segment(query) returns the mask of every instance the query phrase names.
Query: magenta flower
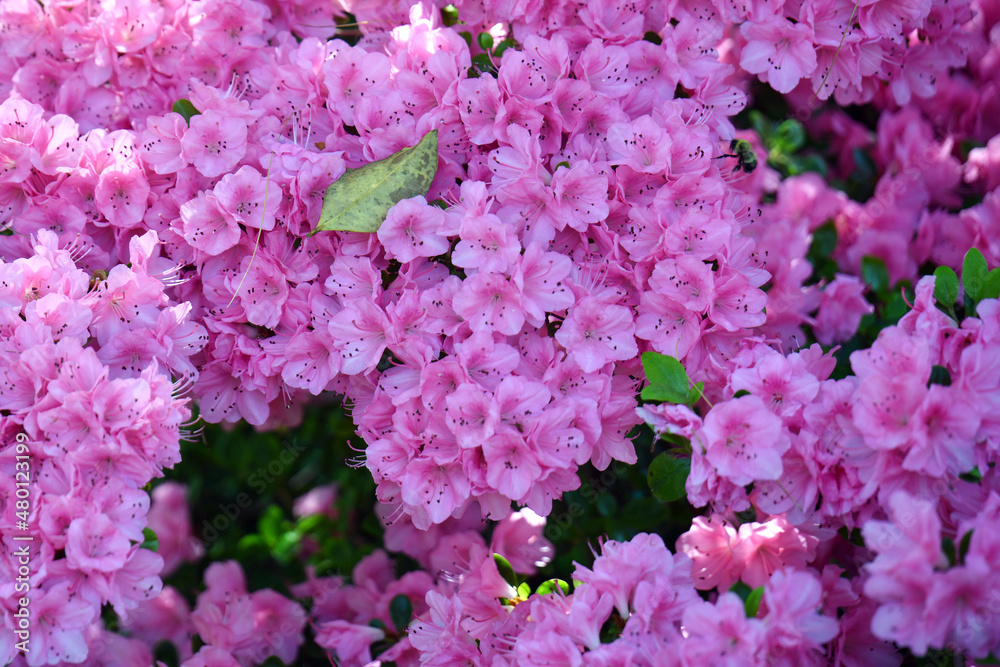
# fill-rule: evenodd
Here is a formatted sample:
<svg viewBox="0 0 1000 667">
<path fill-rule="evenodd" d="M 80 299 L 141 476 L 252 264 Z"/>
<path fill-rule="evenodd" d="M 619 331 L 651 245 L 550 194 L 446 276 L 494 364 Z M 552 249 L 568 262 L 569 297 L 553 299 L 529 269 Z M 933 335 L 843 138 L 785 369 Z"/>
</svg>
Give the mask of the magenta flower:
<svg viewBox="0 0 1000 667">
<path fill-rule="evenodd" d="M 400 484 L 402 499 L 408 504 L 419 507 L 425 512 L 428 523 L 439 523 L 446 519 L 467 502 L 470 486 L 462 467 L 458 464 L 443 465 L 426 458 L 418 457 L 408 464 Z"/>
<path fill-rule="evenodd" d="M 70 566 L 86 573 L 101 572 L 108 573 L 117 571 L 125 564 L 130 547 L 130 542 L 117 526 L 104 514 L 93 514 L 72 520 L 67 531 L 66 548 L 66 557 Z"/>
<path fill-rule="evenodd" d="M 794 23 L 781 16 L 772 16 L 762 22 L 748 21 L 741 26 L 741 33 L 748 40 L 740 55 L 740 66 L 748 72 L 761 75 L 761 80 L 768 82 L 778 92 L 789 93 L 801 79 L 811 75 L 816 66 L 816 52 L 812 43 L 813 37 L 811 29 L 803 23 Z"/>
<path fill-rule="evenodd" d="M 212 178 L 228 173 L 243 159 L 247 148 L 247 124 L 243 119 L 226 115 L 214 110 L 208 110 L 191 118 L 189 127 L 181 141 L 182 157 L 196 168 L 205 177 Z"/>
<path fill-rule="evenodd" d="M 521 329 L 526 319 L 518 290 L 508 279 L 501 275 L 493 273 L 475 273 L 454 296 L 453 305 L 456 313 L 466 319 L 474 331 L 484 330 L 495 331 L 507 335 L 516 335 Z"/>
<path fill-rule="evenodd" d="M 695 436 L 705 458 L 720 475 L 741 486 L 748 484 L 755 480 L 770 480 L 779 478 L 782 471 L 781 455 L 790 448 L 790 440 L 783 430 L 781 419 L 768 410 L 761 399 L 751 395 L 734 399 L 715 405 L 705 417 L 703 428 Z"/>
<path fill-rule="evenodd" d="M 275 182 L 267 180 L 258 170 L 248 166 L 244 166 L 234 173 L 227 174 L 217 183 L 213 190 L 219 208 L 243 226 L 268 230 L 273 229 L 275 222 L 275 214 L 282 201 L 282 192 Z"/>
<path fill-rule="evenodd" d="M 377 232 L 379 240 L 391 255 L 401 262 L 410 262 L 419 257 L 432 257 L 446 253 L 450 247 L 450 242 L 441 232 L 444 222 L 444 213 L 435 206 L 428 206 L 423 196 L 398 202 L 389 212 L 385 220 Z"/>
<path fill-rule="evenodd" d="M 573 305 L 555 337 L 585 373 L 597 371 L 609 362 L 633 359 L 638 353 L 635 337 L 635 325 L 631 311 L 626 307 L 603 302 L 593 297 L 585 297 Z"/>
</svg>

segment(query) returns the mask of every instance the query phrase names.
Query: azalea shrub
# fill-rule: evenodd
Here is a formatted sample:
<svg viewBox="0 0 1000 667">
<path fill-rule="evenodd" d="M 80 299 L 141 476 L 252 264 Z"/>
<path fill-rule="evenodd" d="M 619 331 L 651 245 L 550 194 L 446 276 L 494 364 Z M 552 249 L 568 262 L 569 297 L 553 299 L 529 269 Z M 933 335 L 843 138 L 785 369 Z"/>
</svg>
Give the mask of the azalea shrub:
<svg viewBox="0 0 1000 667">
<path fill-rule="evenodd" d="M 722 0 L 489 2 L 253 0 L 11 0 L 0 5 L 0 658 L 6 664 L 219 667 L 259 665 L 996 665 L 1000 653 L 1000 275 L 999 4 L 991 0 Z M 361 219 L 354 206 L 382 209 L 375 222 Z M 387 175 L 353 185 L 375 163 Z"/>
</svg>

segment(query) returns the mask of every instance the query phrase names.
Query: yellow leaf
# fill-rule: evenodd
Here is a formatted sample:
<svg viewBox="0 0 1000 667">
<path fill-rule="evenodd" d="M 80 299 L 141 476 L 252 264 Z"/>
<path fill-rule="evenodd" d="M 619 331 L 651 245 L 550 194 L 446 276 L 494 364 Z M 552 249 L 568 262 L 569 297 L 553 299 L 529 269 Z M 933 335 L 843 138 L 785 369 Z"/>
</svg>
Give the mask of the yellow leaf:
<svg viewBox="0 0 1000 667">
<path fill-rule="evenodd" d="M 314 233 L 321 231 L 345 231 L 373 233 L 377 231 L 391 208 L 401 200 L 420 195 L 426 195 L 437 170 L 438 162 L 438 151 L 437 130 L 431 130 L 416 146 L 403 149 L 390 156 L 355 169 L 348 169 L 343 176 L 328 187 L 325 194 L 320 220 Z"/>
</svg>

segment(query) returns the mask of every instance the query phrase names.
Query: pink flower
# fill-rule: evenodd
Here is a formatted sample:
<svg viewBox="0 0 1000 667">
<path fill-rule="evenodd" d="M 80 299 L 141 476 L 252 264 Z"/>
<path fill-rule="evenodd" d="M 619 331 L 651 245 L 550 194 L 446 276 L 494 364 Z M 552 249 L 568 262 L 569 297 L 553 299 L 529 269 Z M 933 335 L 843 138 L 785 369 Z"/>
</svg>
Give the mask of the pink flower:
<svg viewBox="0 0 1000 667">
<path fill-rule="evenodd" d="M 757 619 L 747 619 L 743 601 L 734 593 L 723 593 L 714 605 L 706 602 L 696 603 L 688 607 L 683 614 L 682 626 L 687 636 L 681 648 L 686 664 L 711 664 L 723 667 L 741 667 L 748 665 L 758 664 L 763 653 L 765 634 L 763 624 Z"/>
<path fill-rule="evenodd" d="M 303 630 L 307 621 L 306 613 L 300 605 L 270 589 L 263 589 L 253 592 L 250 597 L 251 613 L 253 620 L 253 638 L 238 650 L 234 652 L 234 656 L 256 662 L 271 656 L 276 656 L 285 664 L 293 662 L 303 641 Z"/>
<path fill-rule="evenodd" d="M 100 572 L 109 573 L 118 570 L 125 564 L 130 546 L 130 542 L 115 524 L 105 514 L 92 514 L 72 521 L 67 531 L 66 558 L 71 567 L 87 573 Z"/>
<path fill-rule="evenodd" d="M 268 230 L 273 229 L 275 222 L 275 215 L 282 201 L 282 190 L 276 183 L 262 175 L 258 170 L 248 166 L 242 166 L 236 173 L 226 174 L 215 186 L 213 191 L 220 209 L 244 226 Z"/>
<path fill-rule="evenodd" d="M 629 123 L 613 125 L 608 131 L 608 150 L 611 164 L 626 165 L 638 172 L 653 174 L 662 173 L 667 170 L 670 162 L 670 138 L 650 116 L 643 116 Z"/>
<path fill-rule="evenodd" d="M 764 523 L 746 523 L 740 526 L 738 534 L 737 558 L 742 562 L 743 570 L 741 580 L 752 588 L 766 584 L 774 572 L 783 568 L 804 569 L 814 558 L 819 539 L 792 526 L 785 517 L 777 517 Z"/>
<path fill-rule="evenodd" d="M 627 618 L 630 613 L 632 597 L 640 582 L 668 584 L 674 568 L 675 560 L 659 535 L 642 533 L 627 542 L 607 541 L 602 546 L 602 554 L 595 561 L 591 570 L 578 565 L 574 573 L 574 578 L 587 584 L 604 594 L 610 595 L 615 602 L 615 607 L 622 618 Z"/>
<path fill-rule="evenodd" d="M 240 663 L 227 651 L 214 646 L 206 645 L 201 648 L 196 654 L 182 663 L 182 667 L 239 667 Z"/>
<path fill-rule="evenodd" d="M 710 307 L 708 315 L 713 322 L 726 331 L 733 331 L 760 326 L 767 320 L 764 310 L 767 300 L 765 293 L 753 285 L 744 274 L 733 271 L 717 273 L 716 282 L 716 299 Z"/>
<path fill-rule="evenodd" d="M 771 16 L 763 21 L 749 21 L 741 25 L 741 32 L 748 42 L 741 51 L 740 66 L 748 72 L 761 75 L 761 80 L 769 83 L 779 93 L 789 93 L 802 78 L 811 75 L 816 66 L 816 56 L 811 28 L 802 23 L 794 23 L 781 16 Z"/>
<path fill-rule="evenodd" d="M 781 664 L 792 666 L 806 664 L 810 661 L 820 661 L 823 645 L 838 635 L 838 620 L 820 614 L 824 593 L 818 577 L 809 571 L 788 569 L 776 570 L 765 585 L 762 606 L 767 612 L 763 620 L 766 630 L 766 642 L 771 652 L 783 657 Z"/>
<path fill-rule="evenodd" d="M 509 433 L 497 433 L 482 443 L 483 453 L 486 464 L 486 481 L 493 488 L 515 501 L 520 501 L 526 496 L 532 485 L 541 475 L 542 469 L 535 454 L 519 434 Z"/>
<path fill-rule="evenodd" d="M 146 211 L 150 188 L 140 168 L 130 165 L 123 165 L 101 172 L 95 192 L 95 199 L 98 207 L 111 224 L 117 227 L 133 227 L 140 224 Z"/>
<path fill-rule="evenodd" d="M 342 360 L 340 352 L 333 347 L 334 341 L 324 332 L 302 331 L 294 336 L 285 349 L 285 363 L 282 369 L 282 380 L 290 386 L 307 389 L 312 395 L 320 395 L 341 370 Z"/>
<path fill-rule="evenodd" d="M 703 450 L 705 458 L 720 475 L 741 486 L 756 480 L 771 480 L 780 477 L 782 470 L 781 455 L 790 448 L 790 442 L 783 429 L 781 419 L 768 410 L 760 398 L 750 395 L 716 404 L 706 415 L 703 428 L 696 435 L 696 440 Z"/>
<path fill-rule="evenodd" d="M 495 215 L 480 216 L 463 218 L 460 233 L 461 238 L 452 254 L 452 260 L 455 265 L 469 269 L 476 269 L 483 272 L 505 272 L 520 256 L 520 245 L 514 233 Z"/>
<path fill-rule="evenodd" d="M 652 427 L 656 435 L 660 436 L 667 433 L 678 435 L 691 439 L 695 431 L 701 428 L 703 423 L 700 417 L 693 412 L 685 405 L 678 405 L 666 403 L 659 404 L 649 404 L 636 408 L 636 414 Z"/>
<path fill-rule="evenodd" d="M 162 589 L 162 583 L 159 575 L 163 566 L 163 559 L 156 553 L 137 545 L 132 548 L 124 567 L 114 572 L 110 582 L 108 598 L 118 616 L 126 616 L 129 610 L 143 602 L 156 597 Z"/>
<path fill-rule="evenodd" d="M 316 641 L 320 646 L 334 651 L 341 662 L 345 664 L 358 665 L 370 664 L 371 659 L 370 647 L 373 643 L 385 638 L 385 632 L 377 628 L 366 625 L 352 623 L 344 620 L 328 620 L 319 625 L 316 631 Z"/>
<path fill-rule="evenodd" d="M 342 360 L 340 372 L 349 375 L 364 373 L 374 368 L 379 362 L 387 344 L 386 333 L 389 323 L 385 312 L 374 303 L 366 299 L 358 299 L 350 302 L 346 308 L 329 321 L 329 331 L 341 353 Z"/>
<path fill-rule="evenodd" d="M 201 557 L 203 549 L 192 533 L 191 526 L 190 509 L 187 502 L 187 487 L 176 482 L 164 482 L 156 487 L 152 494 L 152 505 L 147 515 L 148 525 L 157 535 L 159 544 L 158 554 L 164 559 L 162 575 L 166 576 L 173 572 L 182 562 L 191 562 Z"/>
<path fill-rule="evenodd" d="M 453 305 L 455 312 L 467 320 L 474 331 L 484 330 L 495 331 L 507 335 L 516 335 L 521 329 L 526 319 L 518 290 L 508 279 L 501 275 L 493 273 L 477 273 L 463 283 L 463 287 L 454 295 Z"/>
<path fill-rule="evenodd" d="M 230 171 L 243 159 L 247 146 L 247 124 L 243 119 L 223 114 L 210 108 L 201 114 L 193 116 L 190 120 L 190 124 L 181 141 L 182 157 L 191 164 L 204 176 L 210 178 L 217 177 Z"/>
<path fill-rule="evenodd" d="M 585 297 L 574 305 L 556 334 L 556 339 L 569 353 L 584 372 L 595 372 L 609 362 L 633 359 L 639 353 L 635 340 L 635 324 L 630 309 L 623 306 L 605 303 L 593 297 Z"/>
<path fill-rule="evenodd" d="M 767 401 L 771 410 L 784 419 L 790 420 L 815 398 L 819 389 L 819 382 L 806 368 L 804 363 L 796 357 L 786 357 L 776 352 L 766 354 L 750 367 L 735 370 L 731 376 L 730 387 L 735 392 L 744 390 Z"/>
<path fill-rule="evenodd" d="M 858 277 L 839 274 L 821 293 L 820 305 L 813 328 L 819 342 L 824 345 L 847 340 L 856 333 L 862 317 L 873 312 L 873 307 L 864 297 L 865 285 Z"/>
<path fill-rule="evenodd" d="M 233 651 L 253 640 L 253 619 L 250 601 L 241 567 L 235 560 L 222 563 L 212 563 L 205 574 L 206 590 L 198 596 L 196 609 L 190 616 L 195 629 L 205 642 L 228 651 Z"/>
<path fill-rule="evenodd" d="M 166 585 L 159 595 L 141 603 L 129 611 L 128 615 L 122 620 L 122 626 L 130 635 L 141 639 L 150 645 L 154 645 L 161 640 L 171 641 L 178 648 L 182 659 L 190 655 L 191 631 L 189 620 L 190 610 L 186 601 L 176 589 Z"/>
<path fill-rule="evenodd" d="M 498 523 L 494 529 L 491 541 L 491 550 L 500 553 L 506 557 L 515 571 L 524 574 L 533 574 L 537 568 L 545 566 L 552 559 L 553 551 L 552 543 L 542 535 L 547 521 L 528 508 L 513 513 Z"/>
<path fill-rule="evenodd" d="M 706 312 L 715 299 L 714 277 L 711 268 L 703 262 L 682 254 L 678 259 L 668 259 L 658 263 L 649 279 L 649 288 L 654 293 L 672 300 L 697 314 Z"/>
<path fill-rule="evenodd" d="M 565 281 L 572 268 L 570 258 L 555 252 L 544 252 L 539 244 L 533 243 L 528 246 L 523 254 L 518 257 L 513 275 L 513 282 L 521 294 L 521 301 L 526 320 L 531 326 L 540 327 L 544 322 L 547 313 L 557 313 L 563 311 L 573 305 L 575 298 Z"/>
<path fill-rule="evenodd" d="M 728 590 L 741 576 L 743 568 L 743 561 L 736 557 L 735 551 L 739 540 L 737 532 L 722 516 L 714 514 L 709 521 L 702 517 L 694 517 L 690 530 L 679 536 L 676 545 L 677 552 L 687 555 L 692 560 L 692 576 L 695 588 L 699 590 L 709 590 L 716 587 L 722 591 Z"/>
<path fill-rule="evenodd" d="M 166 174 L 178 172 L 185 168 L 187 164 L 181 156 L 181 140 L 188 126 L 179 113 L 169 113 L 163 116 L 150 116 L 147 120 L 147 129 L 138 135 L 138 147 L 139 153 L 145 163 L 151 166 L 157 174 Z"/>
<path fill-rule="evenodd" d="M 30 635 L 30 652 L 27 656 L 27 663 L 33 667 L 38 665 L 53 664 L 63 661 L 81 662 L 86 658 L 88 650 L 82 630 L 92 621 L 97 611 L 96 606 L 72 592 L 69 583 L 61 583 L 32 594 L 30 607 L 32 623 Z"/>
<path fill-rule="evenodd" d="M 919 471 L 936 478 L 968 472 L 975 464 L 975 436 L 980 426 L 980 417 L 975 407 L 976 400 L 960 390 L 933 384 L 928 390 L 914 418 L 915 426 L 909 450 L 902 464 L 904 469 Z"/>
<path fill-rule="evenodd" d="M 182 222 L 182 233 L 185 240 L 192 246 L 208 255 L 218 255 L 233 247 L 239 242 L 242 232 L 236 220 L 222 211 L 216 198 L 210 194 L 200 193 L 197 197 L 186 202 L 180 207 L 180 218 Z"/>
<path fill-rule="evenodd" d="M 554 219 L 556 229 L 561 230 L 567 226 L 581 232 L 585 231 L 590 224 L 597 223 L 607 218 L 609 210 L 608 201 L 608 180 L 606 175 L 598 172 L 594 165 L 587 162 L 580 162 L 567 169 L 556 169 L 552 181 L 554 200 L 549 206 L 548 215 Z"/>
<path fill-rule="evenodd" d="M 400 484 L 402 500 L 408 504 L 419 507 L 425 512 L 430 523 L 440 523 L 449 517 L 468 500 L 470 489 L 469 482 L 460 464 L 439 464 L 428 458 L 418 457 L 408 464 Z M 414 523 L 421 527 L 415 515 Z M 430 524 L 424 523 L 425 528 Z"/>
<path fill-rule="evenodd" d="M 432 257 L 446 253 L 450 247 L 450 242 L 441 232 L 444 223 L 445 213 L 435 206 L 428 205 L 422 196 L 401 201 L 391 208 L 385 220 L 379 228 L 377 233 L 379 240 L 390 254 L 401 262 L 409 262 L 418 257 Z"/>
</svg>

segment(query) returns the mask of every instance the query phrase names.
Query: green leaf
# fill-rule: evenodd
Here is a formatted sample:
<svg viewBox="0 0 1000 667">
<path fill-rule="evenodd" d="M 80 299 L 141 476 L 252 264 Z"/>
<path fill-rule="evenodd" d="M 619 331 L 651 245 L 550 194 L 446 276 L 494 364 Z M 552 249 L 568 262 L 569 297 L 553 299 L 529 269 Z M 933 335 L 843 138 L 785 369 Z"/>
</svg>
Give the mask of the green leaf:
<svg viewBox="0 0 1000 667">
<path fill-rule="evenodd" d="M 267 546 L 259 534 L 251 534 L 241 537 L 236 546 L 238 554 L 247 555 L 267 550 Z"/>
<path fill-rule="evenodd" d="M 280 535 L 278 539 L 274 544 L 271 551 L 276 560 L 284 564 L 291 562 L 294 558 L 298 550 L 301 539 L 301 534 L 295 531 L 287 531 Z"/>
<path fill-rule="evenodd" d="M 974 530 L 970 530 L 964 534 L 960 541 L 958 549 L 958 562 L 963 565 L 970 546 Z"/>
<path fill-rule="evenodd" d="M 476 55 L 471 58 L 472 70 L 476 70 L 477 72 L 495 74 L 497 71 L 489 54 L 482 53 Z"/>
<path fill-rule="evenodd" d="M 963 262 L 962 273 L 962 283 L 966 293 L 970 297 L 974 303 L 978 303 L 983 297 L 983 293 L 988 273 L 988 269 L 985 258 L 980 250 L 973 248 L 967 252 Z"/>
<path fill-rule="evenodd" d="M 688 405 L 693 406 L 703 397 L 704 382 L 698 382 L 689 390 L 687 398 L 684 402 Z"/>
<path fill-rule="evenodd" d="M 745 389 L 741 389 L 734 393 L 733 398 L 734 399 L 750 395 L 749 391 Z"/>
<path fill-rule="evenodd" d="M 550 579 L 539 585 L 535 592 L 539 595 L 546 595 L 561 590 L 564 595 L 568 595 L 570 592 L 570 586 L 566 581 L 559 579 Z"/>
<path fill-rule="evenodd" d="M 810 255 L 827 258 L 831 257 L 838 243 L 838 235 L 835 224 L 832 220 L 825 223 L 813 231 L 810 249 Z"/>
<path fill-rule="evenodd" d="M 950 372 L 946 367 L 939 365 L 933 365 L 928 382 L 928 386 L 935 384 L 943 386 L 951 386 L 952 382 L 952 378 Z"/>
<path fill-rule="evenodd" d="M 828 172 L 828 166 L 825 160 L 817 154 L 811 153 L 795 157 L 790 161 L 794 168 L 795 173 L 800 174 L 806 172 L 814 172 L 826 176 Z"/>
<path fill-rule="evenodd" d="M 657 401 L 665 401 L 673 403 L 686 403 L 690 387 L 690 383 L 686 372 L 682 365 L 675 358 L 654 352 L 647 352 L 642 354 L 641 360 L 649 385 L 641 391 L 642 400 Z"/>
<path fill-rule="evenodd" d="M 991 298 L 993 299 L 1000 298 L 1000 267 L 992 270 L 988 273 L 984 283 L 982 294 L 983 299 Z"/>
<path fill-rule="evenodd" d="M 518 597 L 523 600 L 526 600 L 531 594 L 531 588 L 527 582 L 522 582 L 517 588 Z"/>
<path fill-rule="evenodd" d="M 691 449 L 690 440 L 682 435 L 665 432 L 660 437 L 661 440 L 672 446 L 672 448 L 685 452 L 690 453 Z"/>
<path fill-rule="evenodd" d="M 502 56 L 503 52 L 509 48 L 514 47 L 516 43 L 511 36 L 509 36 L 494 47 L 493 53 L 494 57 L 498 58 Z"/>
<path fill-rule="evenodd" d="M 296 526 L 296 530 L 303 534 L 308 534 L 321 528 L 329 522 L 329 517 L 323 514 L 314 514 L 305 516 L 298 520 Z"/>
<path fill-rule="evenodd" d="M 494 44 L 494 39 L 489 33 L 483 32 L 478 35 L 477 40 L 478 44 L 483 51 L 488 51 L 493 48 Z"/>
<path fill-rule="evenodd" d="M 939 266 L 934 270 L 935 282 L 934 294 L 936 301 L 947 309 L 953 309 L 954 305 L 957 300 L 959 291 L 959 282 L 958 277 L 954 270 L 946 266 Z"/>
<path fill-rule="evenodd" d="M 752 590 L 748 585 L 741 581 L 736 581 L 729 589 L 729 591 L 739 596 L 741 600 L 745 602 Z"/>
<path fill-rule="evenodd" d="M 793 154 L 804 146 L 806 139 L 806 134 L 803 126 L 799 121 L 792 119 L 788 119 L 779 124 L 774 133 L 772 144 L 772 150 L 786 154 Z"/>
<path fill-rule="evenodd" d="M 869 152 L 861 148 L 853 148 L 852 154 L 859 176 L 867 180 L 876 178 L 878 175 L 877 165 Z"/>
<path fill-rule="evenodd" d="M 607 518 L 615 516 L 617 514 L 619 507 L 615 495 L 609 492 L 603 492 L 597 497 L 596 508 L 599 515 Z"/>
<path fill-rule="evenodd" d="M 158 537 L 155 531 L 147 527 L 143 529 L 143 534 L 144 540 L 140 547 L 154 552 L 158 552 Z"/>
<path fill-rule="evenodd" d="M 761 586 L 752 590 L 747 596 L 745 600 L 745 606 L 746 616 L 749 618 L 755 618 L 758 612 L 765 587 Z"/>
<path fill-rule="evenodd" d="M 685 483 L 690 472 L 691 462 L 689 458 L 677 458 L 667 453 L 662 453 L 650 465 L 647 478 L 651 490 L 655 497 L 664 502 L 672 502 L 686 497 Z"/>
<path fill-rule="evenodd" d="M 941 542 L 941 548 L 948 560 L 950 566 L 953 567 L 957 564 L 957 558 L 956 549 L 954 541 L 949 538 L 943 538 Z"/>
<path fill-rule="evenodd" d="M 413 606 L 411 601 L 406 595 L 400 594 L 393 597 L 390 602 L 389 609 L 390 618 L 396 630 L 400 634 L 404 632 L 409 623 L 412 618 L 413 612 Z"/>
<path fill-rule="evenodd" d="M 760 138 L 762 143 L 766 146 L 770 145 L 773 133 L 773 124 L 762 112 L 755 110 L 751 110 L 748 115 L 751 126 L 756 132 Z"/>
<path fill-rule="evenodd" d="M 186 123 L 190 126 L 190 121 L 192 117 L 201 113 L 189 100 L 182 98 L 173 103 L 172 111 L 179 114 L 184 118 Z"/>
<path fill-rule="evenodd" d="M 269 548 L 274 548 L 283 533 L 282 524 L 284 517 L 282 509 L 276 505 L 271 505 L 265 510 L 258 523 L 258 531 L 262 538 Z"/>
<path fill-rule="evenodd" d="M 903 290 L 897 289 L 904 283 L 900 283 L 895 291 L 890 292 L 886 295 L 882 313 L 882 326 L 888 326 L 896 324 L 912 308 L 909 304 L 913 302 L 913 293 L 907 284 L 907 294 L 904 298 Z"/>
<path fill-rule="evenodd" d="M 456 25 L 459 21 L 459 13 L 457 8 L 454 5 L 450 4 L 441 9 L 442 22 L 443 22 L 445 26 L 451 26 Z"/>
<path fill-rule="evenodd" d="M 493 557 L 500 575 L 507 583 L 516 588 L 518 585 L 518 578 L 509 561 L 499 553 L 494 553 Z"/>
<path fill-rule="evenodd" d="M 864 282 L 877 294 L 883 294 L 889 287 L 889 276 L 884 261 L 878 258 L 870 256 L 866 256 L 862 258 L 861 267 L 861 272 Z"/>
<path fill-rule="evenodd" d="M 977 466 L 971 469 L 970 471 L 960 474 L 959 477 L 961 480 L 971 483 L 980 483 L 982 480 L 982 475 Z"/>
<path fill-rule="evenodd" d="M 348 169 L 343 176 L 328 187 L 326 191 L 319 223 L 314 233 L 321 231 L 347 231 L 372 233 L 377 231 L 391 208 L 401 200 L 426 194 L 436 173 L 438 164 L 438 147 L 437 130 L 432 130 L 414 147 L 404 149 L 386 158 L 355 169 Z"/>
</svg>

